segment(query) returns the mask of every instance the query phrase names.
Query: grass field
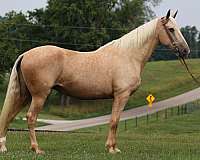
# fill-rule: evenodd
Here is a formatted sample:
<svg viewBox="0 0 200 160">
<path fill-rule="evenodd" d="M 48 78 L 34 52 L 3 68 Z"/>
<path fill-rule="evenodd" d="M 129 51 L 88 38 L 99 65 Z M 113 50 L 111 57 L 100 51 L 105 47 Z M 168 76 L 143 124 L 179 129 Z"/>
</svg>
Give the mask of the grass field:
<svg viewBox="0 0 200 160">
<path fill-rule="evenodd" d="M 104 147 L 107 131 L 107 125 L 79 130 L 75 132 L 61 133 L 38 133 L 38 138 L 41 148 L 45 150 L 46 154 L 43 156 L 37 156 L 29 150 L 29 141 L 27 132 L 9 132 L 8 137 L 8 143 L 7 145 L 9 152 L 0 156 L 0 159 L 5 160 L 30 160 L 34 159 L 39 160 L 78 160 L 119 160 L 168 160 L 199 160 L 200 152 L 200 111 L 198 110 L 189 114 L 170 116 L 168 120 L 160 117 L 157 122 L 154 115 L 151 116 L 151 122 L 147 125 L 144 118 L 139 119 L 137 128 L 135 127 L 134 120 L 129 120 L 127 123 L 127 131 L 124 130 L 124 122 L 120 123 L 118 135 L 118 145 L 122 152 L 121 154 L 111 155 L 106 152 Z"/>
<path fill-rule="evenodd" d="M 179 61 L 158 61 L 156 62 L 149 62 L 145 67 L 144 72 L 142 75 L 142 82 L 141 86 L 137 91 L 130 99 L 125 109 L 133 108 L 141 105 L 146 104 L 145 98 L 150 92 L 155 96 L 157 101 L 171 97 L 185 92 L 198 87 L 188 74 L 185 68 L 181 65 Z M 105 100 L 101 101 L 86 101 L 75 104 L 67 106 L 63 111 L 59 105 L 52 105 L 49 102 L 47 108 L 41 112 L 43 113 L 39 115 L 39 118 L 63 119 L 78 119 L 98 116 L 110 113 L 111 109 L 111 100 Z M 199 65 L 200 63 L 200 59 L 192 59 L 187 61 L 189 66 L 196 77 L 200 77 L 200 69 Z M 3 102 L 4 93 L 0 93 L 0 104 L 4 103 Z M 25 116 L 27 109 L 22 112 L 21 116 Z M 51 103 L 51 97 L 49 101 Z"/>
<path fill-rule="evenodd" d="M 147 63 L 147 64 L 144 71 L 142 75 L 142 82 L 141 86 L 138 90 L 132 97 L 129 102 L 127 106 L 127 108 L 134 106 L 138 106 L 146 103 L 144 96 L 145 97 L 150 93 L 151 93 L 155 96 L 157 101 L 164 99 L 183 93 L 187 91 L 195 88 L 199 86 L 191 79 L 191 78 L 184 67 L 181 65 L 179 61 L 156 61 L 158 62 L 153 62 Z M 197 78 L 198 77 L 200 76 L 200 70 L 199 66 L 200 62 L 200 59 L 190 59 L 192 60 L 187 60 L 188 65 L 191 69 L 191 70 Z"/>
</svg>

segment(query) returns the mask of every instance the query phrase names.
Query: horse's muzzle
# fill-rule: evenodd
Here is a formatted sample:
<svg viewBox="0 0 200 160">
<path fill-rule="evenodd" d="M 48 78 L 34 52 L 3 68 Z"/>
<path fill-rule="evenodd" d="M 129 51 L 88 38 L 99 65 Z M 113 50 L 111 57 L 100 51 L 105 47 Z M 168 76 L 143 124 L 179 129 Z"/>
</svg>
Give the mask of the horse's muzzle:
<svg viewBox="0 0 200 160">
<path fill-rule="evenodd" d="M 190 49 L 188 48 L 180 48 L 182 49 L 178 48 L 178 56 L 183 58 L 187 58 L 190 53 Z"/>
</svg>

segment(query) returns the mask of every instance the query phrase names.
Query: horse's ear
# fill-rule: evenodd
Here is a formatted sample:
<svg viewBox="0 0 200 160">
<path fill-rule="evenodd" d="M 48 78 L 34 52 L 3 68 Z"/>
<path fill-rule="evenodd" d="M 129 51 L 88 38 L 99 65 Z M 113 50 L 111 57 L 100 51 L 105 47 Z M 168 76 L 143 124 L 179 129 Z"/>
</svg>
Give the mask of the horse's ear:
<svg viewBox="0 0 200 160">
<path fill-rule="evenodd" d="M 171 10 L 169 9 L 166 16 L 166 20 L 168 20 L 169 19 Z"/>
<path fill-rule="evenodd" d="M 172 17 L 175 18 L 176 18 L 178 11 L 179 10 L 177 10 Z"/>
</svg>

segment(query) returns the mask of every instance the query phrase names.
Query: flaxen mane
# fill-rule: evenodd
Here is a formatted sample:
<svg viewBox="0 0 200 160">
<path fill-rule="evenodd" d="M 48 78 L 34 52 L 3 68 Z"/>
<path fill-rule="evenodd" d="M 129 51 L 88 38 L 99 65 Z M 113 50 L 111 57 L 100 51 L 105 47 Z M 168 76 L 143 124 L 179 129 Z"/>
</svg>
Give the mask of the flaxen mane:
<svg viewBox="0 0 200 160">
<path fill-rule="evenodd" d="M 101 47 L 98 49 L 102 49 L 110 45 L 114 45 L 121 48 L 122 47 L 127 49 L 131 47 L 132 48 L 140 48 L 144 43 L 146 41 L 153 35 L 155 35 L 157 23 L 158 22 L 158 18 L 157 18 L 137 28 L 126 34 L 120 38 L 112 41 Z"/>
</svg>

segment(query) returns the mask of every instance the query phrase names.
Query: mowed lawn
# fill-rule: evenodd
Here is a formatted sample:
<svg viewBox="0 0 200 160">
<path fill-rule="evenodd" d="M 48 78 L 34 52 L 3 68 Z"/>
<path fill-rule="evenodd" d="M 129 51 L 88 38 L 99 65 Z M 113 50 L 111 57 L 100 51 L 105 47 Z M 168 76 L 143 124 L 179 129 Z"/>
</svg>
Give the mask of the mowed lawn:
<svg viewBox="0 0 200 160">
<path fill-rule="evenodd" d="M 158 121 L 153 114 L 150 118 L 150 123 L 146 124 L 145 118 L 139 119 L 137 129 L 135 126 L 135 121 L 131 120 L 127 121 L 127 131 L 124 127 L 125 122 L 120 123 L 118 135 L 118 145 L 122 152 L 121 154 L 111 155 L 107 153 L 104 147 L 107 131 L 107 125 L 78 130 L 77 132 L 57 133 L 37 133 L 39 142 L 42 149 L 46 150 L 46 154 L 42 156 L 36 156 L 33 152 L 29 150 L 29 140 L 27 132 L 9 132 L 7 137 L 8 141 L 7 146 L 9 150 L 8 153 L 0 155 L 0 159 L 5 160 L 31 160 L 35 159 L 40 160 L 107 160 L 171 160 L 199 160 L 200 154 L 200 111 L 198 110 L 189 114 L 181 115 L 176 115 L 175 113 L 167 119 L 165 119 L 160 116 Z"/>
</svg>

